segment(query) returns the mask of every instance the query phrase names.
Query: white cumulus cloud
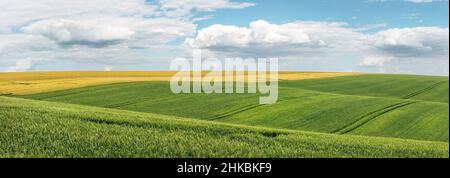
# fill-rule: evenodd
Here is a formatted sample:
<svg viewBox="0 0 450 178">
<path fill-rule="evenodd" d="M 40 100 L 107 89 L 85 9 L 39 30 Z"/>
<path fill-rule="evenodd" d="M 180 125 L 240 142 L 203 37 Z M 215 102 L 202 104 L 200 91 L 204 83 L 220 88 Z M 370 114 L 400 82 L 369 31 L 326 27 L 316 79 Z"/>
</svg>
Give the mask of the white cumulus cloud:
<svg viewBox="0 0 450 178">
<path fill-rule="evenodd" d="M 135 36 L 137 32 L 131 29 L 125 24 L 121 24 L 116 22 L 111 23 L 104 23 L 104 21 L 94 22 L 85 21 L 63 20 L 48 20 L 37 22 L 23 28 L 23 31 L 27 33 L 44 36 L 51 40 L 55 41 L 61 44 L 100 45 L 106 45 L 125 40 L 129 40 L 133 38 L 134 34 Z"/>
<path fill-rule="evenodd" d="M 448 71 L 448 65 L 441 66 L 448 62 L 449 38 L 449 29 L 438 27 L 423 27 L 390 29 L 368 34 L 358 28 L 351 28 L 344 23 L 332 22 L 322 22 L 300 21 L 282 24 L 272 24 L 262 20 L 250 23 L 248 27 L 229 26 L 218 24 L 199 30 L 195 38 L 188 38 L 185 43 L 189 47 L 195 49 L 203 49 L 207 55 L 214 57 L 232 56 L 243 57 L 277 57 L 281 59 L 293 61 L 297 60 L 299 65 L 306 60 L 313 61 L 319 59 L 333 59 L 332 62 L 320 62 L 332 66 L 348 63 L 347 57 L 360 60 L 353 65 L 360 70 L 368 70 L 374 68 L 388 68 L 393 70 L 397 73 L 402 71 L 406 73 L 422 73 L 426 70 L 430 74 L 442 74 Z M 435 71 L 429 71 L 430 68 L 440 68 Z M 423 67 L 418 66 L 419 62 Z M 389 70 L 382 70 L 388 73 Z"/>
<path fill-rule="evenodd" d="M 449 28 L 431 27 L 418 27 L 416 28 L 390 29 L 385 31 L 379 32 L 372 36 L 373 44 L 376 49 L 380 51 L 394 56 L 395 57 L 406 57 L 435 56 L 448 55 L 449 45 Z"/>
<path fill-rule="evenodd" d="M 192 48 L 208 50 L 212 52 L 233 53 L 239 54 L 243 56 L 256 54 L 264 56 L 277 55 L 299 55 L 318 51 L 322 52 L 345 51 L 350 51 L 360 49 L 366 38 L 363 34 L 357 32 L 351 28 L 347 28 L 345 23 L 331 22 L 333 23 L 323 22 L 302 21 L 283 24 L 272 24 L 263 20 L 259 20 L 250 23 L 248 27 L 243 27 L 220 25 L 215 25 L 199 30 L 196 38 L 188 38 L 185 43 Z"/>
<path fill-rule="evenodd" d="M 225 0 L 212 1 L 206 0 L 175 1 L 165 0 L 150 1 L 142 0 L 39 0 L 5 0 L 0 2 L 0 70 L 6 70 L 8 66 L 17 67 L 17 61 L 22 61 L 21 64 L 27 64 L 28 57 L 57 61 L 64 60 L 69 62 L 92 63 L 99 65 L 141 63 L 145 61 L 160 60 L 157 55 L 153 55 L 148 51 L 156 51 L 162 53 L 174 50 L 178 44 L 170 44 L 172 42 L 195 34 L 197 26 L 195 22 L 206 17 L 197 17 L 192 15 L 192 11 L 212 11 L 225 8 L 238 9 L 251 6 L 255 4 Z M 181 16 L 174 15 L 182 11 Z"/>
</svg>

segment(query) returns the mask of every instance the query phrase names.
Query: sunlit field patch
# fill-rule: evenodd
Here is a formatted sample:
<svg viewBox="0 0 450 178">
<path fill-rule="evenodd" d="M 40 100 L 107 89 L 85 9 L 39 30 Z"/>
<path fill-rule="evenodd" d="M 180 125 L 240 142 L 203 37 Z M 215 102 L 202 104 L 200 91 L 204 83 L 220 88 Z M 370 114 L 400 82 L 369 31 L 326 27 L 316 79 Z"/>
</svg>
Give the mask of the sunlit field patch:
<svg viewBox="0 0 450 178">
<path fill-rule="evenodd" d="M 37 72 L 15 73 L 0 73 L 0 95 L 23 95 L 62 90 L 86 87 L 91 86 L 107 84 L 132 82 L 155 81 L 169 81 L 176 72 L 170 71 L 158 71 L 154 72 L 140 71 L 96 72 L 90 71 L 80 72 L 74 71 L 76 72 Z M 292 72 L 282 72 L 279 76 L 279 80 L 299 80 L 306 79 L 323 78 L 337 76 L 358 75 L 354 73 L 329 73 L 307 72 L 298 73 Z"/>
</svg>

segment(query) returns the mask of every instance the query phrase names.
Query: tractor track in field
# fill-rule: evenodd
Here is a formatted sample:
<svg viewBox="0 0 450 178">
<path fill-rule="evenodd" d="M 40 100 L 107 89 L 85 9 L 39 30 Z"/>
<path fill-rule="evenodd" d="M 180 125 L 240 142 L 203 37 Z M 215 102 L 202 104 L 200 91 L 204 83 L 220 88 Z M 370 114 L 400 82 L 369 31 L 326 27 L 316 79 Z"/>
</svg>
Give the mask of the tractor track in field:
<svg viewBox="0 0 450 178">
<path fill-rule="evenodd" d="M 346 134 L 353 131 L 371 121 L 385 114 L 400 108 L 411 105 L 419 102 L 417 101 L 406 101 L 398 103 L 376 110 L 364 115 L 355 121 L 341 128 L 337 129 L 331 133 L 338 134 Z"/>
<path fill-rule="evenodd" d="M 222 119 L 228 117 L 232 115 L 238 114 L 249 110 L 254 109 L 258 107 L 262 106 L 264 105 L 258 104 L 251 104 L 244 106 L 244 107 L 233 110 L 217 115 L 210 120 L 215 120 Z M 296 97 L 292 97 L 294 98 L 285 99 L 278 102 L 281 102 L 290 100 L 299 99 Z M 310 97 L 315 97 L 313 96 L 307 96 Z"/>
<path fill-rule="evenodd" d="M 403 97 L 403 99 L 410 99 L 414 97 L 427 92 L 447 82 L 448 81 L 441 81 L 436 83 L 435 83 L 425 88 L 409 94 Z"/>
<path fill-rule="evenodd" d="M 258 107 L 263 106 L 259 104 L 249 104 L 251 105 L 247 105 L 241 108 L 239 108 L 235 110 L 230 111 L 220 114 L 210 120 L 216 120 L 226 118 L 232 115 L 233 115 L 247 111 Z"/>
</svg>

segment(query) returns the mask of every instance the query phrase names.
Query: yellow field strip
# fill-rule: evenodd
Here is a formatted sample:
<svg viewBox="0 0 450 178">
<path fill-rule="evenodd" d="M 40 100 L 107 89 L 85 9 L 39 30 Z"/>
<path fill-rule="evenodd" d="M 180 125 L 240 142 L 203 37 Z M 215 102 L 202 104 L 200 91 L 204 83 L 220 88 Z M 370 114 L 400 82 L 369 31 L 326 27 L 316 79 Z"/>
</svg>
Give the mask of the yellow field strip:
<svg viewBox="0 0 450 178">
<path fill-rule="evenodd" d="M 117 83 L 132 82 L 155 81 L 169 81 L 176 72 L 168 71 L 129 71 L 125 72 L 36 72 L 14 73 L 0 73 L 0 95 L 23 95 L 71 89 L 99 85 Z M 280 80 L 300 80 L 321 78 L 354 75 L 359 75 L 356 73 L 344 73 L 322 72 L 280 72 L 279 77 Z"/>
</svg>

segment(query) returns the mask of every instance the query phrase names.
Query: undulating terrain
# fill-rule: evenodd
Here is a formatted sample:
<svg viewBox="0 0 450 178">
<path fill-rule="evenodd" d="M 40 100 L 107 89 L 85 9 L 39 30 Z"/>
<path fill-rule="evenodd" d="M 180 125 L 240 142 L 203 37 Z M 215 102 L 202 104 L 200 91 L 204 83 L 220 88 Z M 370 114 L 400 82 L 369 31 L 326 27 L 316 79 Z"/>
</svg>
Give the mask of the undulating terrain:
<svg viewBox="0 0 450 178">
<path fill-rule="evenodd" d="M 173 94 L 170 90 L 168 81 L 173 72 L 54 72 L 52 73 L 10 73 L 0 74 L 0 128 L 0 157 L 449 157 L 449 81 L 448 77 L 335 73 L 280 73 L 279 101 L 273 105 L 259 105 L 260 94 Z"/>
</svg>

